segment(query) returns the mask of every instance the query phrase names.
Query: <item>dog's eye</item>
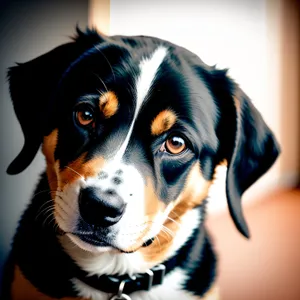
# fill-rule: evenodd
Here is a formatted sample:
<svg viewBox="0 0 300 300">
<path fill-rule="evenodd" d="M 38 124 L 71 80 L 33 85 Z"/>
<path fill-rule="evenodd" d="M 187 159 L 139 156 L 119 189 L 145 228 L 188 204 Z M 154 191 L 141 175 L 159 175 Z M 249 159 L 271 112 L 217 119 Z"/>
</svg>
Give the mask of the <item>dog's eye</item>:
<svg viewBox="0 0 300 300">
<path fill-rule="evenodd" d="M 179 136 L 173 135 L 174 136 L 170 136 L 163 145 L 166 151 L 172 154 L 179 154 L 183 152 L 186 148 L 186 144 L 184 139 L 183 138 Z"/>
<path fill-rule="evenodd" d="M 92 109 L 88 107 L 80 107 L 76 112 L 76 118 L 79 124 L 83 126 L 86 126 L 90 124 L 94 121 L 94 113 Z"/>
</svg>

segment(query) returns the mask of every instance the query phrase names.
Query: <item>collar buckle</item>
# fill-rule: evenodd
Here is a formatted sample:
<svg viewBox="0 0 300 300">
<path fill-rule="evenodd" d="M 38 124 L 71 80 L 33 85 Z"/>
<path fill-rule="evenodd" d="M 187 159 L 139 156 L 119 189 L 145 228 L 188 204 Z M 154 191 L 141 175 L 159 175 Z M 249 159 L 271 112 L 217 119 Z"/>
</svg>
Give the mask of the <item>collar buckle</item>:
<svg viewBox="0 0 300 300">
<path fill-rule="evenodd" d="M 144 290 L 150 290 L 153 286 L 162 284 L 163 282 L 166 271 L 166 265 L 160 264 L 148 270 L 144 273 L 138 273 L 132 276 L 126 275 L 118 276 L 118 277 L 110 275 L 103 275 L 99 277 L 96 276 L 88 277 L 86 275 L 81 277 L 80 280 L 94 288 L 109 294 L 114 293 L 110 300 L 132 300 L 128 295 L 134 292 Z"/>
<path fill-rule="evenodd" d="M 153 283 L 153 279 L 154 275 L 153 271 L 150 269 L 146 271 L 146 273 L 148 276 L 148 282 L 146 282 L 146 286 L 147 285 L 145 289 L 149 291 L 152 287 Z"/>
<path fill-rule="evenodd" d="M 139 288 L 136 290 L 145 290 L 149 291 L 152 287 L 154 285 L 158 285 L 162 284 L 164 279 L 166 268 L 163 264 L 161 264 L 147 270 L 144 274 L 137 274 L 135 279 L 136 283 Z"/>
<path fill-rule="evenodd" d="M 166 269 L 165 265 L 161 264 L 160 264 L 156 266 L 151 269 L 154 275 L 155 275 L 153 284 L 158 285 L 162 284 L 163 282 L 166 271 Z"/>
<path fill-rule="evenodd" d="M 129 296 L 123 293 L 124 288 L 125 286 L 126 280 L 122 280 L 120 283 L 117 295 L 112 296 L 110 299 L 111 300 L 132 300 Z"/>
</svg>

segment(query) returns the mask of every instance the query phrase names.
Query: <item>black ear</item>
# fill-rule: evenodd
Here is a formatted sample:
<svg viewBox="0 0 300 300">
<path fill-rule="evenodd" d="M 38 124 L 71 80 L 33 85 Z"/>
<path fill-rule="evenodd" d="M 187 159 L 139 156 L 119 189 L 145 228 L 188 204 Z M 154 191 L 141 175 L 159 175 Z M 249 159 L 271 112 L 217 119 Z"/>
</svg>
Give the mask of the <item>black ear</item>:
<svg viewBox="0 0 300 300">
<path fill-rule="evenodd" d="M 20 123 L 25 139 L 24 146 L 19 154 L 9 166 L 7 170 L 7 174 L 16 174 L 21 172 L 31 163 L 37 152 L 41 144 L 44 135 L 51 130 L 51 124 L 49 123 L 53 99 L 53 94 L 63 74 L 73 61 L 81 55 L 86 50 L 94 45 L 103 41 L 103 37 L 99 36 L 95 30 L 88 30 L 84 33 L 77 28 L 77 35 L 72 42 L 62 45 L 39 57 L 26 63 L 20 64 L 9 69 L 8 76 L 11 97 L 16 115 Z"/>
<path fill-rule="evenodd" d="M 249 237 L 249 231 L 245 220 L 243 214 L 241 206 L 241 197 L 244 192 L 248 188 L 272 166 L 280 152 L 279 146 L 273 134 L 264 121 L 261 115 L 254 106 L 251 101 L 240 88 L 235 87 L 235 95 L 232 100 L 234 104 L 236 112 L 235 129 L 235 135 L 232 150 L 227 158 L 228 162 L 228 166 L 226 184 L 226 192 L 230 213 L 238 229 L 244 236 Z"/>
</svg>

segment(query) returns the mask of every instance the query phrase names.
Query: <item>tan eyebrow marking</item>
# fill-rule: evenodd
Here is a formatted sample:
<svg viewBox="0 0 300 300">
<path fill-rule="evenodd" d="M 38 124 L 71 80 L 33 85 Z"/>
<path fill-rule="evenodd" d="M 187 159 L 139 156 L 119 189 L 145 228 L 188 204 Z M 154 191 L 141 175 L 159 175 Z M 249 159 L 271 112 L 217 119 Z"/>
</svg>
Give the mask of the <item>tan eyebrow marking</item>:
<svg viewBox="0 0 300 300">
<path fill-rule="evenodd" d="M 151 131 L 152 135 L 159 135 L 168 130 L 175 124 L 177 118 L 174 112 L 170 110 L 163 110 L 156 116 L 151 125 Z"/>
<path fill-rule="evenodd" d="M 99 99 L 99 107 L 105 118 L 109 118 L 111 117 L 117 112 L 119 104 L 118 99 L 115 93 L 111 91 L 109 91 L 102 94 Z"/>
</svg>

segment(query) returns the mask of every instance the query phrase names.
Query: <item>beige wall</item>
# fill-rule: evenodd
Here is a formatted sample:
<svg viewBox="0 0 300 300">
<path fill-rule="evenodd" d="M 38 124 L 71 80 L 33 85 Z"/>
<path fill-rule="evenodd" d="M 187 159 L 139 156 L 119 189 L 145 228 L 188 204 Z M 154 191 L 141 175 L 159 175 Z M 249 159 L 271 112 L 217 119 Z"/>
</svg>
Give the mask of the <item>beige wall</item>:
<svg viewBox="0 0 300 300">
<path fill-rule="evenodd" d="M 281 24 L 282 41 L 281 45 L 281 79 L 282 87 L 280 96 L 281 98 L 281 105 L 280 109 L 281 113 L 281 126 L 280 130 L 283 151 L 281 161 L 280 170 L 283 175 L 292 177 L 294 174 L 299 176 L 300 170 L 300 85 L 300 4 L 298 0 L 286 0 L 282 2 L 281 16 L 280 20 Z"/>
<path fill-rule="evenodd" d="M 100 31 L 105 34 L 110 34 L 110 0 L 90 0 L 89 3 L 89 26 L 93 27 L 94 25 Z"/>
</svg>

